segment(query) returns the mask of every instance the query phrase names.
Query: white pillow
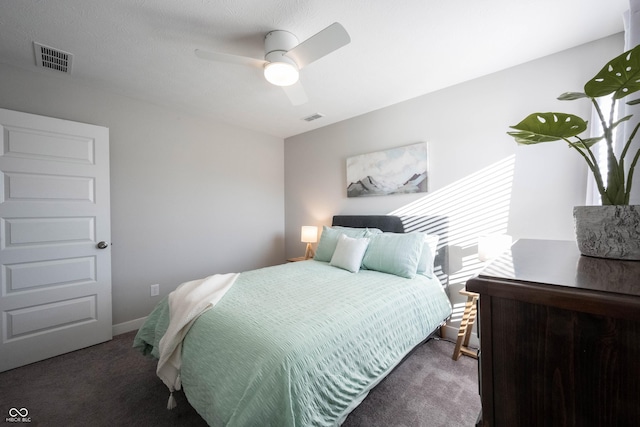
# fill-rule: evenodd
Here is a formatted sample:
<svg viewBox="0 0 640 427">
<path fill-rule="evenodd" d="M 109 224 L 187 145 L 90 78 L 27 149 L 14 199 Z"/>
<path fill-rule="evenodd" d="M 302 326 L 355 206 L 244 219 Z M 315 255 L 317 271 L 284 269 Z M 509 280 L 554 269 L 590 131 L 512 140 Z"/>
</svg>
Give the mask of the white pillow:
<svg viewBox="0 0 640 427">
<path fill-rule="evenodd" d="M 430 249 L 432 254 L 435 256 L 437 252 L 437 247 L 439 240 L 439 236 L 434 234 L 425 234 L 425 240 L 428 245 Z"/>
<path fill-rule="evenodd" d="M 435 257 L 437 253 L 437 247 L 439 240 L 439 236 L 434 234 L 428 234 L 424 233 L 424 245 L 416 273 L 424 275 L 430 278 L 434 276 L 434 263 Z"/>
<path fill-rule="evenodd" d="M 381 231 L 377 229 L 359 228 L 353 228 L 336 226 L 334 227 L 323 226 L 323 230 L 320 237 L 315 253 L 314 259 L 318 261 L 330 262 L 332 256 L 336 247 L 339 235 L 344 234 L 349 237 L 356 238 L 368 237 L 372 234 L 381 233 Z"/>
<path fill-rule="evenodd" d="M 369 238 L 352 238 L 342 234 L 338 238 L 337 245 L 330 262 L 330 265 L 347 270 L 353 273 L 357 273 L 360 269 L 362 261 L 370 240 Z"/>
</svg>

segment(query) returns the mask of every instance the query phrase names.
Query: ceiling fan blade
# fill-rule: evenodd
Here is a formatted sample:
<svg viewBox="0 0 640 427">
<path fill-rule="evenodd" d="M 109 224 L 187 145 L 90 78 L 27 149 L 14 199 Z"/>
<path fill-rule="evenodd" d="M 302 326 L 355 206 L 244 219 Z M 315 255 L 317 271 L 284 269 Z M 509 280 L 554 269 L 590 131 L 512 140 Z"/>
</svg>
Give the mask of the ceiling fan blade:
<svg viewBox="0 0 640 427">
<path fill-rule="evenodd" d="M 308 102 L 308 98 L 302 85 L 299 81 L 294 84 L 289 86 L 283 86 L 282 88 L 292 104 L 292 105 L 296 106 L 304 104 Z"/>
<path fill-rule="evenodd" d="M 202 59 L 228 63 L 239 65 L 245 65 L 255 67 L 263 67 L 266 61 L 254 58 L 236 55 L 215 52 L 211 52 L 198 49 L 195 49 L 195 55 Z"/>
<path fill-rule="evenodd" d="M 342 25 L 336 22 L 332 24 L 288 51 L 285 56 L 289 57 L 294 60 L 300 69 L 307 65 L 348 44 L 351 40 L 349 35 Z"/>
</svg>

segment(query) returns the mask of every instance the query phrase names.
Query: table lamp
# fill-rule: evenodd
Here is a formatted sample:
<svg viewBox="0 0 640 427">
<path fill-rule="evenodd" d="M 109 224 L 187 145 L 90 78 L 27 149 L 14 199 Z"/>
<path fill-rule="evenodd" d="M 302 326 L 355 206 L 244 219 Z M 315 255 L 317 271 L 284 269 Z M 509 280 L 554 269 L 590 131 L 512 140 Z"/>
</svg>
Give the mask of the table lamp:
<svg viewBox="0 0 640 427">
<path fill-rule="evenodd" d="M 301 241 L 307 244 L 304 259 L 311 259 L 314 255 L 314 251 L 311 244 L 317 242 L 318 227 L 314 226 L 302 226 L 301 233 Z"/>
<path fill-rule="evenodd" d="M 512 238 L 510 235 L 498 234 L 492 234 L 488 235 L 480 236 L 478 240 L 478 257 L 480 261 L 484 262 L 493 260 L 509 249 L 512 243 Z"/>
</svg>

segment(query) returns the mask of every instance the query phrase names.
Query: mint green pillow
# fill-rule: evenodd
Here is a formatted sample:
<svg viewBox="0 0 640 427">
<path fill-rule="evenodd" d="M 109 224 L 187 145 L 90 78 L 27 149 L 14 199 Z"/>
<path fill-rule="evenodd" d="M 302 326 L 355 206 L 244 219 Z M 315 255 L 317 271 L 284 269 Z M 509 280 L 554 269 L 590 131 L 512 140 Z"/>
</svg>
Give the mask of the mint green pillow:
<svg viewBox="0 0 640 427">
<path fill-rule="evenodd" d="M 420 261 L 425 239 L 423 233 L 408 233 L 404 234 L 394 233 L 383 233 L 371 236 L 369 245 L 363 259 L 363 267 L 370 270 L 378 271 L 412 279 L 416 276 L 417 269 Z"/>
<path fill-rule="evenodd" d="M 314 260 L 319 261 L 330 262 L 336 248 L 338 241 L 338 237 L 342 234 L 352 238 L 359 238 L 368 237 L 374 234 L 379 234 L 383 233 L 379 229 L 357 228 L 342 227 L 338 226 L 334 227 L 323 226 L 322 233 L 315 252 Z"/>
</svg>

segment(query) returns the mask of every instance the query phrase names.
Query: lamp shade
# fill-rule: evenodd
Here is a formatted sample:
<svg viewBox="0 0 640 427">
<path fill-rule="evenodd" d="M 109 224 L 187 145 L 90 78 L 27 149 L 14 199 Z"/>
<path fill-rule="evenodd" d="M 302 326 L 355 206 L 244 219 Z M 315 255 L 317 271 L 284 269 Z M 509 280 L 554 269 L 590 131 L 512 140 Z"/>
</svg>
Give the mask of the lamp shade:
<svg viewBox="0 0 640 427">
<path fill-rule="evenodd" d="M 302 226 L 301 233 L 301 242 L 309 243 L 313 243 L 317 242 L 318 227 L 314 226 Z"/>
<path fill-rule="evenodd" d="M 478 240 L 478 257 L 482 262 L 491 260 L 497 257 L 510 248 L 512 241 L 512 236 L 501 234 L 492 234 L 490 235 L 480 236 Z"/>
<path fill-rule="evenodd" d="M 299 72 L 296 66 L 290 63 L 284 62 L 270 62 L 264 66 L 264 75 L 266 80 L 272 84 L 279 86 L 289 86 L 295 84 L 299 78 Z"/>
</svg>

